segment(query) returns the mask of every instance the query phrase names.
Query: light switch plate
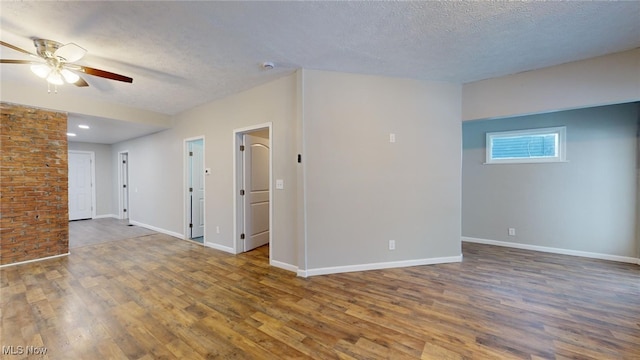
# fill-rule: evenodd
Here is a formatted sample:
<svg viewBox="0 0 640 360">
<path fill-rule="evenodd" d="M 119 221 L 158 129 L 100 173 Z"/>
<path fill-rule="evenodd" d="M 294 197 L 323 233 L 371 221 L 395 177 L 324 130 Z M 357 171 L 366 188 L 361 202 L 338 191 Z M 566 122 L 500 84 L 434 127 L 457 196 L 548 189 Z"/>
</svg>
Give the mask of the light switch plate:
<svg viewBox="0 0 640 360">
<path fill-rule="evenodd" d="M 276 179 L 276 189 L 282 190 L 283 188 L 284 190 L 284 183 L 283 179 Z"/>
</svg>

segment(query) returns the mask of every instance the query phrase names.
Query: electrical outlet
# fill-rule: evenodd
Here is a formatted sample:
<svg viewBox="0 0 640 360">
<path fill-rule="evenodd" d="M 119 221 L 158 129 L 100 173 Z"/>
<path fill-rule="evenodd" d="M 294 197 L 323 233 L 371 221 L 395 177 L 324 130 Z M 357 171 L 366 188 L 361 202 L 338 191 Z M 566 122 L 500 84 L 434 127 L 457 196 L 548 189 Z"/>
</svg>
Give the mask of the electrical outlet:
<svg viewBox="0 0 640 360">
<path fill-rule="evenodd" d="M 220 227 L 218 226 L 216 226 L 216 233 L 219 234 L 220 234 Z"/>
<path fill-rule="evenodd" d="M 508 235 L 510 236 L 514 236 L 516 235 L 516 231 L 515 228 L 509 228 L 508 231 Z"/>
<path fill-rule="evenodd" d="M 389 240 L 389 250 L 395 250 L 396 243 L 395 240 Z"/>
</svg>

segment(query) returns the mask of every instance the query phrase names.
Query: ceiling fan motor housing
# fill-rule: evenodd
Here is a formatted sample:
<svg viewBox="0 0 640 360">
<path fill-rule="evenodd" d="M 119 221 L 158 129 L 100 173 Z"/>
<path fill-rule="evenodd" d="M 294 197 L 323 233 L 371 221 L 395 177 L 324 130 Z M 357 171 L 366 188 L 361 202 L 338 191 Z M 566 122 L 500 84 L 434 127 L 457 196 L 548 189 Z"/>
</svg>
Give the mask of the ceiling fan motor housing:
<svg viewBox="0 0 640 360">
<path fill-rule="evenodd" d="M 44 58 L 49 58 L 53 57 L 56 50 L 62 46 L 62 44 L 58 42 L 52 40 L 42 39 L 34 39 L 34 44 L 36 48 L 38 55 Z"/>
</svg>

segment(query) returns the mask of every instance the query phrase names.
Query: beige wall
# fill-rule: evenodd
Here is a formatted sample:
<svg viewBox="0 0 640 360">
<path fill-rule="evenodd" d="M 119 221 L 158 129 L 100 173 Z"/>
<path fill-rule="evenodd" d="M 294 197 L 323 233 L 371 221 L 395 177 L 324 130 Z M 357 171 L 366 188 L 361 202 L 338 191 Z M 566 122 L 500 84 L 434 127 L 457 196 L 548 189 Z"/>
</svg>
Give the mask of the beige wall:
<svg viewBox="0 0 640 360">
<path fill-rule="evenodd" d="M 185 112 L 175 117 L 172 129 L 138 139 L 113 145 L 114 158 L 118 151 L 129 150 L 131 201 L 131 219 L 135 222 L 162 228 L 178 235 L 183 234 L 183 139 L 205 136 L 205 166 L 212 169 L 212 175 L 206 176 L 206 243 L 229 252 L 233 247 L 233 132 L 237 129 L 272 122 L 273 179 L 284 179 L 285 189 L 273 191 L 272 260 L 278 265 L 291 269 L 299 268 L 303 275 L 350 270 L 434 262 L 460 261 L 460 176 L 461 158 L 460 85 L 306 70 L 273 82 Z M 387 242 L 396 239 L 397 249 L 389 252 Z M 396 133 L 398 142 L 389 144 L 389 132 Z M 296 158 L 300 152 L 304 162 L 298 165 Z"/>
<path fill-rule="evenodd" d="M 557 111 L 588 108 L 605 105 L 622 104 L 640 101 L 640 48 L 629 51 L 613 54 L 497 78 L 489 79 L 463 85 L 462 120 L 503 119 L 513 122 L 528 118 L 524 115 L 552 113 Z M 636 225 L 636 256 L 640 256 L 640 225 Z M 478 221 L 467 213 L 463 217 L 465 221 Z M 640 211 L 640 194 L 637 198 L 636 213 Z M 636 183 L 640 183 L 640 170 L 637 170 Z M 554 246 L 564 246 L 561 242 Z M 623 250 L 622 253 L 628 254 L 628 250 Z M 464 174 L 465 179 L 470 175 Z"/>
<path fill-rule="evenodd" d="M 133 221 L 182 237 L 185 229 L 184 212 L 184 139 L 200 136 L 205 137 L 205 166 L 213 170 L 206 178 L 206 240 L 208 245 L 227 251 L 233 248 L 233 130 L 258 124 L 273 123 L 273 179 L 284 179 L 285 189 L 274 191 L 273 261 L 290 269 L 299 267 L 303 275 L 455 260 L 460 258 L 461 214 L 461 120 L 496 118 L 640 100 L 640 49 L 627 52 L 463 85 L 373 76 L 306 70 L 232 96 L 191 109 L 173 117 L 96 101 L 86 101 L 61 94 L 47 97 L 15 84 L 2 83 L 3 98 L 30 105 L 104 117 L 173 127 L 168 130 L 111 146 L 112 169 L 117 169 L 118 151 L 130 151 L 130 216 Z M 388 240 L 396 240 L 397 250 L 388 251 Z M 389 133 L 396 133 L 397 143 L 389 144 Z M 113 194 L 117 194 L 115 171 L 112 183 Z M 296 163 L 296 154 L 302 154 L 303 164 Z"/>
<path fill-rule="evenodd" d="M 295 265 L 297 251 L 295 234 L 296 169 L 295 155 L 296 75 L 291 75 L 262 86 L 198 107 L 177 115 L 173 120 L 173 128 L 159 133 L 113 145 L 113 157 L 117 158 L 118 151 L 129 150 L 130 188 L 130 220 L 162 229 L 181 237 L 184 233 L 184 139 L 205 136 L 205 167 L 211 168 L 212 174 L 205 177 L 206 215 L 205 241 L 209 245 L 230 252 L 233 247 L 233 133 L 235 129 L 272 122 L 273 179 L 284 179 L 285 190 L 273 190 L 273 217 L 272 242 L 273 260 L 284 265 Z"/>
<path fill-rule="evenodd" d="M 560 65 L 466 84 L 463 87 L 462 120 L 485 119 L 534 114 L 554 111 L 630 102 L 640 100 L 640 49 L 634 50 Z"/>
<path fill-rule="evenodd" d="M 467 122 L 463 124 L 463 208 L 462 235 L 474 239 L 499 241 L 517 245 L 527 245 L 603 255 L 604 258 L 636 258 L 640 247 L 636 239 L 636 227 L 638 220 L 636 205 L 637 184 L 636 169 L 637 160 L 638 103 L 632 103 L 494 120 Z M 542 163 L 485 165 L 485 133 L 489 132 L 555 126 L 567 126 L 567 163 Z M 508 228 L 516 228 L 516 236 L 508 236 Z"/>
<path fill-rule="evenodd" d="M 307 275 L 328 272 L 356 270 L 406 264 L 433 259 L 453 261 L 460 256 L 461 123 L 460 118 L 461 86 L 453 84 L 330 72 L 303 70 L 302 115 L 304 151 L 303 156 L 306 205 L 306 265 Z M 387 242 L 392 239 L 396 241 L 396 250 L 390 252 Z M 389 133 L 396 133 L 396 143 L 389 143 Z"/>
</svg>

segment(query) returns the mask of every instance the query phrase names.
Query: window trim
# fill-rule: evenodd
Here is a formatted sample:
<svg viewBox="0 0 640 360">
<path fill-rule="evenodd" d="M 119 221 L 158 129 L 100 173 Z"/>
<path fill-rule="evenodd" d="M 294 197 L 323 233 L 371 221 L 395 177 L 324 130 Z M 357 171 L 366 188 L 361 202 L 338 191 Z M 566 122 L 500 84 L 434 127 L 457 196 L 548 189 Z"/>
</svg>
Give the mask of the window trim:
<svg viewBox="0 0 640 360">
<path fill-rule="evenodd" d="M 484 164 L 510 164 L 533 163 L 546 163 L 567 162 L 566 157 L 566 126 L 562 126 L 558 127 L 554 127 L 531 129 L 514 130 L 510 131 L 486 132 L 486 159 Z M 492 139 L 517 136 L 540 135 L 549 135 L 551 134 L 557 134 L 557 155 L 552 157 L 511 158 L 495 159 L 491 158 L 493 143 Z"/>
</svg>

